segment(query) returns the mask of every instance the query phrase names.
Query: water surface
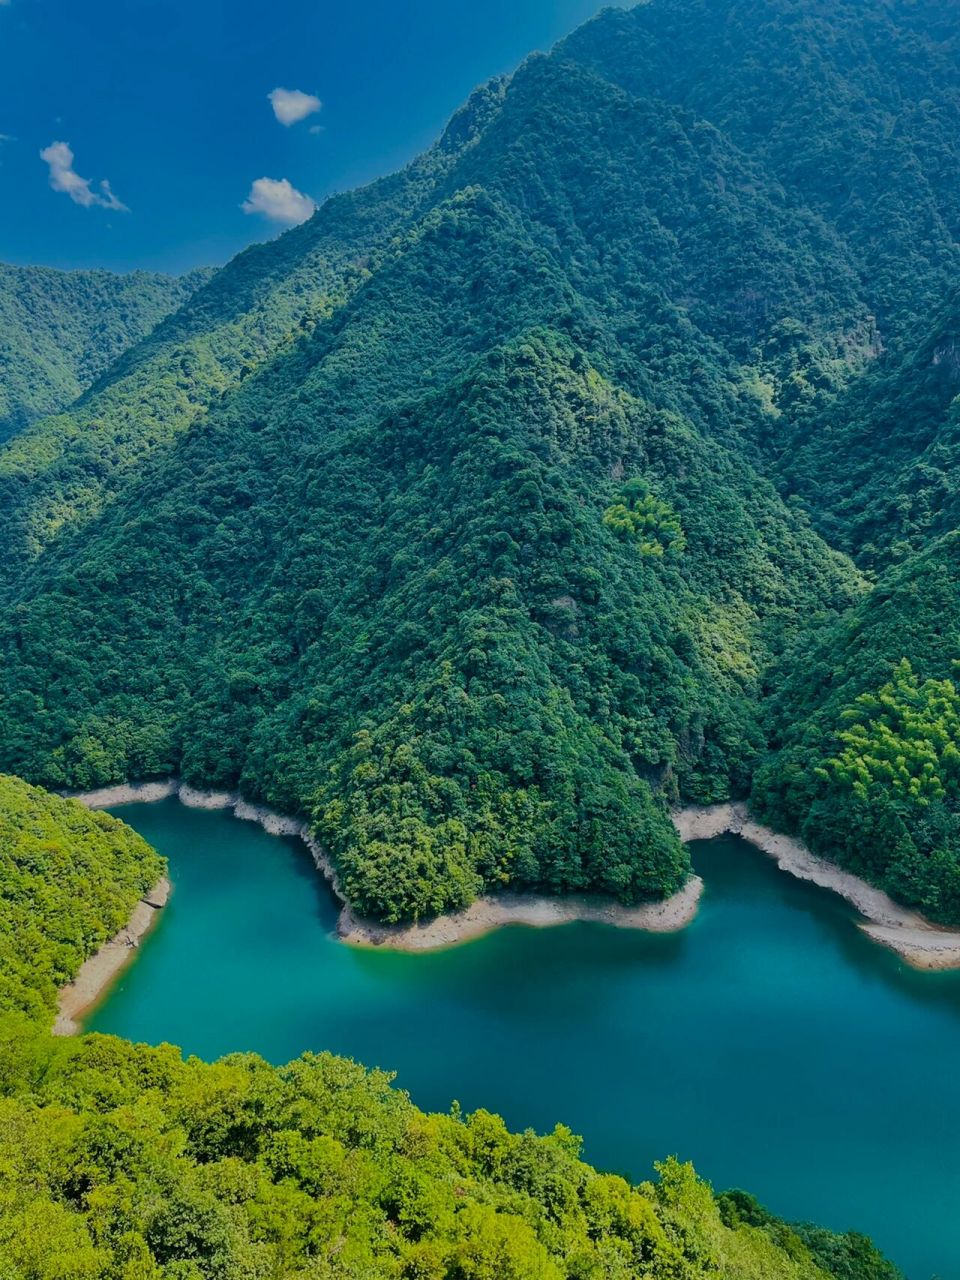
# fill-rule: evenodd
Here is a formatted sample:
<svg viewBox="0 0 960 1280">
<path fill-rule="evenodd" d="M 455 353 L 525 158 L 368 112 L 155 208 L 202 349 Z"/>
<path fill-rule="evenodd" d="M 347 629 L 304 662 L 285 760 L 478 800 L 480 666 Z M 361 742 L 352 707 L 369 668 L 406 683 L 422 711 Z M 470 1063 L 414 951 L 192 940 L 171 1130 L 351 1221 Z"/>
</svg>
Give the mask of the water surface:
<svg viewBox="0 0 960 1280">
<path fill-rule="evenodd" d="M 550 1129 L 558 1119 L 585 1136 L 586 1159 L 637 1179 L 648 1176 L 653 1161 L 673 1152 L 689 1160 L 718 1187 L 746 1186 L 779 1214 L 867 1232 L 916 1280 L 960 1280 L 960 974 L 917 974 L 858 933 L 851 910 L 833 895 L 785 876 L 762 854 L 733 836 L 692 845 L 694 863 L 708 886 L 698 920 L 680 935 L 658 936 L 584 924 L 539 931 L 514 927 L 447 952 L 413 955 L 352 949 L 333 938 L 337 906 L 299 841 L 273 838 L 227 814 L 190 810 L 173 800 L 114 810 L 168 857 L 176 890 L 157 927 L 88 1027 L 150 1042 L 170 1041 L 206 1058 L 250 1048 L 279 1064 L 308 1049 L 329 1049 L 390 1070 L 423 1108 L 446 1110 L 455 1097 L 467 1110 L 482 1106 L 502 1113 L 512 1128 Z"/>
</svg>

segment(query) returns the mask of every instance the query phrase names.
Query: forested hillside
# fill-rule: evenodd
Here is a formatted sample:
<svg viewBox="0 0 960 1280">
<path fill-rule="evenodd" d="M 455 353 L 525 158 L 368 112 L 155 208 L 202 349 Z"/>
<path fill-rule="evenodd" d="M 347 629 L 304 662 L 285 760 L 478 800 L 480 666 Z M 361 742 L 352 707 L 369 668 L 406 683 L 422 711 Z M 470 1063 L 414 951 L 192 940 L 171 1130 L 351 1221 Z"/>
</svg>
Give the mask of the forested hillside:
<svg viewBox="0 0 960 1280">
<path fill-rule="evenodd" d="M 900 1274 L 863 1238 L 778 1222 L 742 1193 L 716 1198 L 690 1167 L 668 1159 L 655 1180 L 632 1187 L 620 1176 L 599 1173 L 578 1159 L 580 1142 L 562 1126 L 546 1137 L 510 1133 L 496 1114 L 424 1114 L 390 1084 L 390 1077 L 327 1055 L 309 1055 L 278 1070 L 253 1055 L 235 1055 L 213 1065 L 182 1058 L 170 1045 L 155 1049 L 95 1035 L 54 1050 L 47 1036 L 0 1025 L 0 1155 L 5 1173 L 0 1211 L 0 1263 L 10 1280 L 47 1276 L 111 1280 L 115 1276 L 239 1280 L 270 1276 L 325 1280 L 624 1280 L 645 1275 L 684 1280 L 898 1280 Z"/>
<path fill-rule="evenodd" d="M 0 442 L 40 417 L 62 410 L 90 387 L 124 351 L 141 340 L 162 320 L 184 302 L 211 273 L 200 270 L 175 278 L 140 271 L 121 276 L 105 271 L 59 271 L 47 268 L 0 265 Z"/>
<path fill-rule="evenodd" d="M 0 778 L 0 1170 L 0 1271 L 6 1280 L 257 1280 L 266 1276 L 326 1280 L 623 1280 L 642 1275 L 684 1280 L 707 1275 L 741 1280 L 899 1280 L 899 1273 L 861 1236 L 785 1224 L 740 1191 L 717 1197 L 687 1166 L 667 1159 L 654 1181 L 632 1186 L 622 1177 L 597 1172 L 579 1159 L 580 1141 L 561 1125 L 546 1137 L 512 1133 L 490 1112 L 425 1115 L 381 1073 L 326 1054 L 310 1054 L 280 1069 L 249 1053 L 206 1064 L 166 1044 L 157 1049 L 95 1034 L 64 1042 L 48 1033 L 56 986 L 74 975 L 83 958 L 120 925 L 163 863 L 125 824 L 10 778 Z"/>
<path fill-rule="evenodd" d="M 0 534 L 5 546 L 0 764 L 48 786 L 76 787 L 175 773 L 307 814 L 338 863 L 349 897 L 364 911 L 391 920 L 435 914 L 504 884 L 605 891 L 629 901 L 670 893 L 688 870 L 666 814 L 669 802 L 754 794 L 766 813 L 946 918 L 956 914 L 952 719 L 947 708 L 956 615 L 906 603 L 912 577 L 928 572 L 948 598 L 960 227 L 958 35 L 939 4 L 893 0 L 653 0 L 632 10 L 608 10 L 557 47 L 475 93 L 432 150 L 399 175 L 329 201 L 297 231 L 242 254 L 115 366 L 71 412 L 36 424 L 0 453 Z M 863 831 L 860 805 L 893 813 L 896 838 L 877 834 L 856 854 L 838 829 Z M 910 724 L 883 727 L 863 695 L 922 704 Z M 870 741 L 889 731 L 912 744 L 883 763 Z M 876 623 L 888 596 L 911 625 Z"/>
<path fill-rule="evenodd" d="M 125 925 L 137 900 L 161 877 L 164 862 L 135 832 L 107 814 L 90 812 L 77 802 L 51 795 L 12 777 L 0 776 L 0 1015 L 16 1009 L 44 1022 L 51 1019 L 58 988 L 73 977 L 85 958 Z"/>
</svg>

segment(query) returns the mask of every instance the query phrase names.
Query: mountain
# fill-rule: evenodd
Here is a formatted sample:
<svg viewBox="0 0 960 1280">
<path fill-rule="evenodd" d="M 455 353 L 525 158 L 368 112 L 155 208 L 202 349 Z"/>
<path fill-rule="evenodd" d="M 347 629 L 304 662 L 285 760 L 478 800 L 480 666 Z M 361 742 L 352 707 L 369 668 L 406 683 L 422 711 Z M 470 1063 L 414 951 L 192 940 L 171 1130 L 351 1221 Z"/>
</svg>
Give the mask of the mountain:
<svg viewBox="0 0 960 1280">
<path fill-rule="evenodd" d="M 513 1133 L 490 1111 L 425 1115 L 384 1074 L 326 1054 L 309 1054 L 279 1069 L 250 1053 L 207 1064 L 166 1044 L 155 1048 L 100 1035 L 55 1040 L 47 1030 L 56 988 L 126 917 L 135 899 L 158 875 L 163 862 L 133 831 L 117 820 L 6 777 L 0 779 L 0 1102 L 0 1268 L 11 1280 L 149 1278 L 298 1276 L 318 1280 L 398 1280 L 403 1277 L 521 1280 L 652 1275 L 688 1280 L 707 1275 L 739 1280 L 902 1280 L 865 1237 L 780 1222 L 743 1191 L 717 1195 L 675 1158 L 659 1165 L 656 1180 L 635 1186 L 580 1161 L 580 1140 L 561 1124 L 548 1136 Z"/>
<path fill-rule="evenodd" d="M 368 256 L 376 244 L 390 237 L 409 210 L 413 210 L 443 157 L 433 156 L 363 191 L 327 202 L 322 214 L 270 244 L 249 247 L 197 290 L 185 305 L 111 367 L 92 391 L 63 415 L 35 423 L 0 453 L 0 534 L 9 553 L 4 578 L 8 581 L 51 540 L 92 517 L 153 451 L 165 447 L 251 373 L 338 308 L 369 274 Z"/>
<path fill-rule="evenodd" d="M 104 271 L 64 271 L 35 267 L 17 267 L 0 262 L 0 441 L 11 437 L 33 421 L 66 408 L 95 382 L 124 351 L 141 340 L 163 319 L 178 308 L 211 273 L 199 270 L 177 278 L 139 271 L 123 276 Z"/>
<path fill-rule="evenodd" d="M 766 716 L 772 752 L 754 779 L 753 805 L 776 825 L 800 832 L 809 846 L 886 888 L 897 898 L 948 924 L 960 922 L 960 520 L 956 460 L 960 454 L 960 299 L 954 293 L 913 347 L 880 359 L 868 374 L 821 406 L 783 471 L 785 482 L 804 498 L 824 536 L 849 552 L 876 581 L 870 593 L 817 641 L 800 645 L 770 671 Z"/>
<path fill-rule="evenodd" d="M 335 858 L 352 902 L 389 921 L 435 914 L 504 884 L 609 892 L 629 902 L 674 891 L 689 869 L 666 814 L 671 800 L 717 801 L 749 792 L 785 825 L 804 825 L 810 789 L 847 770 L 843 732 L 860 693 L 879 693 L 907 657 L 921 681 L 936 677 L 906 629 L 856 664 L 843 639 L 879 607 L 875 575 L 904 553 L 937 556 L 950 522 L 913 515 L 887 539 L 865 531 L 915 490 L 929 507 L 935 440 L 951 430 L 952 312 L 960 253 L 957 33 L 939 4 L 808 0 L 655 0 L 631 10 L 607 10 L 558 47 L 476 92 L 431 151 L 400 174 L 328 202 L 300 229 L 239 256 L 118 362 L 70 413 L 32 425 L 0 453 L 0 535 L 4 542 L 0 764 L 48 787 L 83 787 L 174 772 L 306 814 Z M 790 742 L 811 716 L 823 720 L 825 754 L 789 758 L 805 780 L 791 804 L 767 799 Z M 834 716 L 807 688 L 850 661 L 852 677 Z"/>
</svg>

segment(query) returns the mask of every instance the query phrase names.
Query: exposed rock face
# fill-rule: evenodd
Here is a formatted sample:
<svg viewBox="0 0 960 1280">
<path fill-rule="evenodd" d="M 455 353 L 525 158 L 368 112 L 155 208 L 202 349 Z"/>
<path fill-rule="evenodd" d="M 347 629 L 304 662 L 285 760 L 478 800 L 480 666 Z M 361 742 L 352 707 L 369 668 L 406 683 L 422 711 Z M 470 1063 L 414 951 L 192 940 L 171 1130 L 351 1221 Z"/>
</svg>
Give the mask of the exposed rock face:
<svg viewBox="0 0 960 1280">
<path fill-rule="evenodd" d="M 938 345 L 933 354 L 932 363 L 946 380 L 953 385 L 960 387 L 960 338 L 952 337 Z"/>
</svg>

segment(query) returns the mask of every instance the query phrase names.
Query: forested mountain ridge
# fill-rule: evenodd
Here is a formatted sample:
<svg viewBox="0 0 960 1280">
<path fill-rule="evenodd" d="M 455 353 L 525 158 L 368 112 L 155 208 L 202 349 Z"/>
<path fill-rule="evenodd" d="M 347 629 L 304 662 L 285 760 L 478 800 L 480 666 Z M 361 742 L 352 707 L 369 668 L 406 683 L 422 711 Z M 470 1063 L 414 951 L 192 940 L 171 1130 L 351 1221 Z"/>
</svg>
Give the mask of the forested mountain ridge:
<svg viewBox="0 0 960 1280">
<path fill-rule="evenodd" d="M 241 784 L 284 809 L 310 811 L 341 864 L 351 896 L 367 910 L 395 917 L 462 905 L 486 883 L 539 882 L 558 890 L 598 886 L 631 898 L 678 888 L 686 863 L 662 807 L 652 805 L 648 782 L 710 800 L 745 785 L 762 742 L 752 698 L 758 667 L 802 617 L 849 602 L 858 583 L 761 480 L 670 412 L 652 410 L 603 381 L 567 340 L 546 334 L 488 353 L 464 379 L 369 425 L 302 440 L 269 386 L 246 385 L 243 410 L 186 438 L 180 451 L 118 503 L 97 537 L 42 560 L 31 576 L 37 600 L 20 605 L 9 638 L 17 653 L 17 686 L 9 696 L 11 752 L 51 783 L 92 786 L 111 776 L 170 772 L 218 785 Z M 604 519 L 637 474 L 657 502 L 647 551 Z M 685 550 L 657 541 L 657 523 L 673 517 L 684 527 Z M 87 636 L 84 660 L 65 659 L 62 636 L 77 629 Z M 273 441 L 257 409 L 286 422 Z"/>
<path fill-rule="evenodd" d="M 167 445 L 218 402 L 226 392 L 337 309 L 371 273 L 371 255 L 401 229 L 416 212 L 460 147 L 469 145 L 488 99 L 497 100 L 496 85 L 480 92 L 451 123 L 448 137 L 405 170 L 361 190 L 330 198 L 310 221 L 269 243 L 251 246 L 226 265 L 176 313 L 111 367 L 98 386 L 67 413 L 38 422 L 0 453 L 0 535 L 9 553 L 0 591 L 51 541 L 93 517 L 148 456 Z"/>
<path fill-rule="evenodd" d="M 105 271 L 62 271 L 38 267 L 18 267 L 0 263 L 0 441 L 7 439 L 35 420 L 69 406 L 101 376 L 127 348 L 140 341 L 165 317 L 180 306 L 212 273 L 200 269 L 177 278 L 140 271 L 121 276 Z"/>
<path fill-rule="evenodd" d="M 960 429 L 960 294 L 956 292 L 923 328 L 916 343 L 909 344 L 902 354 L 881 360 L 870 372 L 822 407 L 807 425 L 806 436 L 781 462 L 785 483 L 800 492 L 828 540 L 853 554 L 862 565 L 875 572 L 924 548 L 932 539 L 960 524 L 955 463 Z"/>
<path fill-rule="evenodd" d="M 885 344 L 897 344 L 941 306 L 960 273 L 960 191 L 950 178 L 960 163 L 960 42 L 953 7 L 930 0 L 860 3 L 856 0 L 727 0 L 654 0 L 627 10 L 606 12 L 563 41 L 558 51 L 599 69 L 633 94 L 660 97 L 706 120 L 745 152 L 778 184 L 784 203 L 824 220 L 838 237 Z"/>
<path fill-rule="evenodd" d="M 930 4 L 825 5 L 819 0 L 729 0 L 721 5 L 655 0 L 634 10 L 608 10 L 556 49 L 475 94 L 433 150 L 400 175 L 330 202 L 300 229 L 238 257 L 120 364 L 70 415 L 39 424 L 0 454 L 0 529 L 11 551 L 0 637 L 5 657 L 0 762 L 58 788 L 179 772 L 191 781 L 232 787 L 311 817 L 360 908 L 392 920 L 444 911 L 502 884 L 610 891 L 628 900 L 668 893 L 684 879 L 687 861 L 665 817 L 668 800 L 712 801 L 746 793 L 762 761 L 815 711 L 763 698 L 855 624 L 875 561 L 839 494 L 873 428 L 856 417 L 908 368 L 927 371 L 924 330 L 955 289 L 957 250 L 955 34 Z M 812 787 L 840 774 L 843 717 L 799 768 Z M 925 427 L 889 473 L 928 475 Z M 918 379 L 933 422 L 949 414 L 949 383 L 932 388 Z M 888 655 L 886 642 L 859 670 L 891 674 L 907 652 Z M 802 805 L 779 805 L 781 821 L 803 824 Z M 870 502 L 899 501 L 880 487 Z"/>
</svg>

